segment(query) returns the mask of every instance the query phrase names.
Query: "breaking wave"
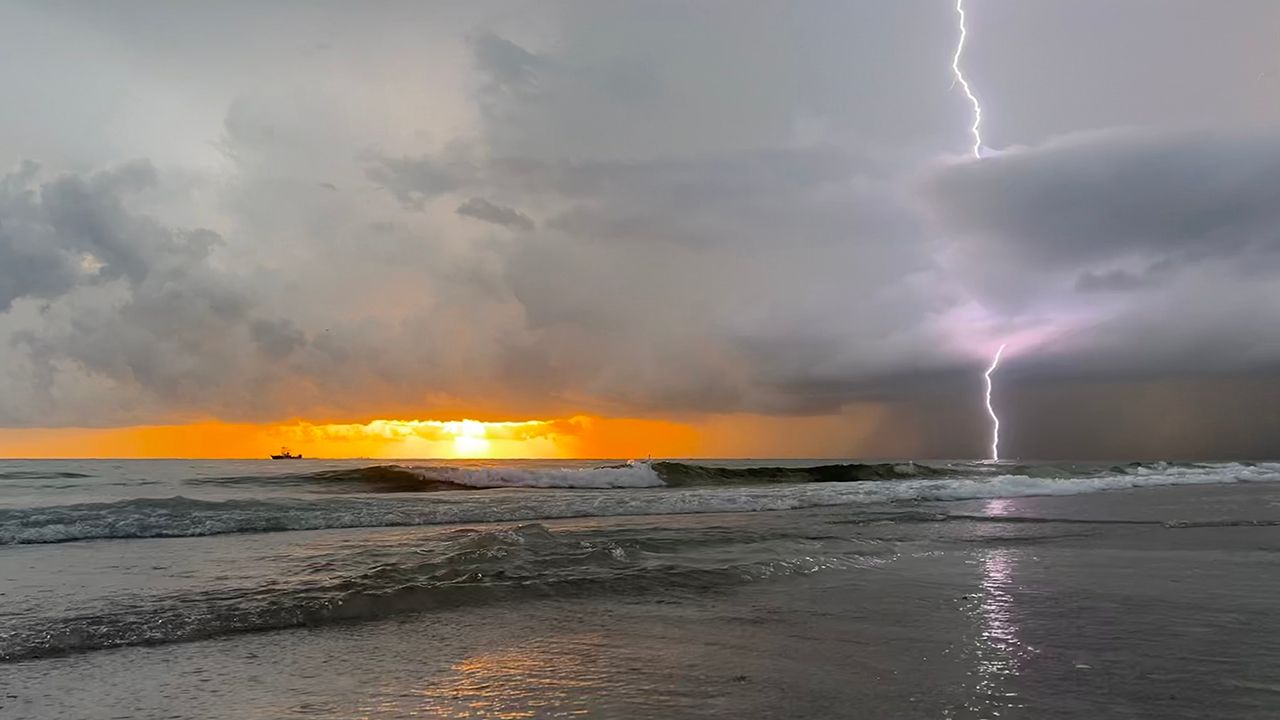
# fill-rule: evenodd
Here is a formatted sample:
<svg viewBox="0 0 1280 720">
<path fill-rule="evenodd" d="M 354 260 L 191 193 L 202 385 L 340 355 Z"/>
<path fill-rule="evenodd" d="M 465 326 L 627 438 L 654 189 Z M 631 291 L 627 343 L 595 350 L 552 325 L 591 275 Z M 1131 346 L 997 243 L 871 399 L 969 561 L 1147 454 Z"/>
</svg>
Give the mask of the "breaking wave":
<svg viewBox="0 0 1280 720">
<path fill-rule="evenodd" d="M 186 482 L 198 485 L 228 485 L 297 486 L 321 492 L 370 492 L 391 493 L 489 489 L 509 487 L 607 489 L 663 486 L 664 482 L 652 466 L 644 462 L 625 465 L 578 469 L 428 465 L 420 466 L 380 465 L 351 469 L 326 470 L 306 473 L 204 478 L 191 479 Z"/>
<path fill-rule="evenodd" d="M 672 462 L 655 462 L 652 466 L 667 486 L 731 485 L 818 482 L 853 482 L 910 479 L 929 477 L 943 477 L 957 475 L 964 471 L 957 467 L 937 467 L 919 463 L 860 463 L 834 464 L 804 467 L 763 466 L 759 467 L 722 467 Z"/>
<path fill-rule="evenodd" d="M 192 478 L 185 482 L 195 485 L 249 485 L 299 488 L 321 493 L 348 493 L 352 492 L 395 493 L 517 488 L 615 489 L 628 488 L 728 486 L 909 480 L 926 478 L 1018 476 L 1051 479 L 1105 475 L 1134 475 L 1220 469 L 1223 465 L 1184 463 L 1135 463 L 1105 467 L 1083 464 L 1039 465 L 1019 465 L 966 462 L 935 464 L 909 462 L 887 463 L 849 463 L 808 466 L 723 466 L 664 461 L 656 461 L 573 469 L 545 467 L 530 468 L 495 466 L 440 465 L 384 465 L 284 474 Z"/>
<path fill-rule="evenodd" d="M 392 477 L 395 484 L 428 483 L 449 488 L 562 488 L 554 492 L 438 492 L 426 495 L 261 498 L 218 501 L 176 497 L 22 508 L 0 508 L 0 544 L 50 543 L 103 538 L 151 538 L 336 528 L 409 526 L 461 523 L 519 522 L 578 517 L 748 512 L 909 501 L 1076 494 L 1160 485 L 1203 484 L 1280 480 L 1280 463 L 1147 464 L 1093 471 L 1091 475 L 1060 469 L 1056 476 L 1010 474 L 1010 466 L 936 467 L 921 465 L 837 465 L 808 468 L 721 468 L 673 463 L 657 463 L 579 470 L 521 470 L 506 468 L 377 468 L 293 476 L 292 482 L 348 482 L 352 476 L 366 488 L 371 475 Z M 634 488 L 623 492 L 601 492 L 599 488 Z M 278 478 L 257 478 L 255 482 L 280 482 Z"/>
</svg>

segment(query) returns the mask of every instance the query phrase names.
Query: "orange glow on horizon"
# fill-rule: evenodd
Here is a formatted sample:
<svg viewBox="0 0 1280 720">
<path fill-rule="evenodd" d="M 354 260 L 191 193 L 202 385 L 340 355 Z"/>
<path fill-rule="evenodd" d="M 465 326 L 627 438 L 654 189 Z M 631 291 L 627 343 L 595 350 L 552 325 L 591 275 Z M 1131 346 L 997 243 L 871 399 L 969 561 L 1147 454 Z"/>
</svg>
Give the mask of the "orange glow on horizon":
<svg viewBox="0 0 1280 720">
<path fill-rule="evenodd" d="M 873 407 L 852 414 L 806 417 L 779 417 L 745 414 L 704 416 L 692 421 L 577 416 L 560 419 L 539 419 L 493 422 L 466 418 L 445 420 L 377 419 L 362 423 L 325 423 L 300 420 L 284 423 L 256 424 L 210 421 L 180 425 L 159 425 L 110 428 L 0 428 L 0 458 L 150 458 L 265 459 L 284 445 L 307 458 L 427 459 L 431 458 L 524 459 L 593 459 L 731 457 L 781 458 L 790 457 L 824 458 L 857 457 L 874 439 L 881 412 Z"/>
<path fill-rule="evenodd" d="M 0 429 L 0 457 L 27 458 L 264 458 L 286 446 L 307 458 L 397 458 L 504 459 L 615 458 L 693 455 L 698 449 L 698 433 L 686 424 L 657 420 L 598 418 L 580 416 L 567 419 L 487 422 L 471 419 L 449 420 L 403 420 L 379 419 L 364 423 L 314 423 L 303 421 L 281 424 L 240 424 L 207 422 L 184 425 L 140 426 L 117 428 L 56 428 Z"/>
</svg>

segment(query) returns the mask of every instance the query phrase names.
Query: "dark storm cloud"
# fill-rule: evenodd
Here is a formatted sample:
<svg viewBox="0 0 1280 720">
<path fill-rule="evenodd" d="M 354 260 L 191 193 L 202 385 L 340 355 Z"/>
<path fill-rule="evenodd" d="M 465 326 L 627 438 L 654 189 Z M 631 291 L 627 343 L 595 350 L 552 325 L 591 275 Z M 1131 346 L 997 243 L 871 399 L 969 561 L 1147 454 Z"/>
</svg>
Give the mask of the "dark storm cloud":
<svg viewBox="0 0 1280 720">
<path fill-rule="evenodd" d="M 121 197 L 156 186 L 155 169 L 147 162 L 135 162 L 87 175 L 66 174 L 38 185 L 39 166 L 26 161 L 0 184 L 0 253 L 6 261 L 0 264 L 0 308 L 8 309 L 15 300 L 25 297 L 52 299 L 68 292 L 81 283 L 97 283 L 123 278 L 134 284 L 144 281 L 154 262 L 178 265 L 199 259 L 207 242 L 216 242 L 216 237 L 202 230 L 179 234 L 126 210 Z"/>
<path fill-rule="evenodd" d="M 0 311 L 8 310 L 16 299 L 27 297 L 51 299 L 65 293 L 75 282 L 76 273 L 73 266 L 66 258 L 53 253 L 34 251 L 25 247 L 9 233 L 0 231 L 0 277 Z"/>
<path fill-rule="evenodd" d="M 456 208 L 455 212 L 460 215 L 474 218 L 486 222 L 502 226 L 528 231 L 534 229 L 535 225 L 533 220 L 523 213 L 513 208 L 498 205 L 480 197 L 472 197 L 465 201 Z"/>
<path fill-rule="evenodd" d="M 1280 134 L 1228 134 L 1125 130 L 1065 137 L 1035 148 L 1017 149 L 975 162 L 955 163 L 938 174 L 928 189 L 933 206 L 948 229 L 1001 245 L 1002 249 L 1033 265 L 1099 263 L 1135 254 L 1155 260 L 1193 262 L 1210 258 L 1280 251 Z"/>
<path fill-rule="evenodd" d="M 15 300 L 26 297 L 49 299 L 60 296 L 74 285 L 78 275 L 74 260 L 46 237 L 50 232 L 45 214 L 36 197 L 31 183 L 38 173 L 38 164 L 27 161 L 15 171 L 5 176 L 0 184 L 0 311 L 8 310 Z"/>
<path fill-rule="evenodd" d="M 1144 378 L 1190 378 L 1236 372 L 1280 372 L 1280 347 L 1274 329 L 1280 318 L 1280 201 L 1280 135 L 1273 132 L 1237 131 L 1202 132 L 1121 130 L 1070 136 L 1037 147 L 1013 149 L 993 157 L 945 165 L 925 183 L 926 198 L 942 229 L 956 237 L 954 269 L 968 280 L 973 291 L 1003 313 L 1079 316 L 1077 325 L 1017 363 L 1030 375 L 1131 381 Z"/>
</svg>

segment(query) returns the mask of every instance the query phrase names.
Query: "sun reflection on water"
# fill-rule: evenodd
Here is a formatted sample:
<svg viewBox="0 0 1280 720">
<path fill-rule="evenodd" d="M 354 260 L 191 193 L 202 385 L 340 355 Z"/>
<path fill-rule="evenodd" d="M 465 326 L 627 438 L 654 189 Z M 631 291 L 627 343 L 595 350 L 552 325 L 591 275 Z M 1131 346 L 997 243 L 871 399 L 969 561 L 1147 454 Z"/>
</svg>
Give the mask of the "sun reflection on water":
<svg viewBox="0 0 1280 720">
<path fill-rule="evenodd" d="M 430 679 L 421 688 L 398 692 L 394 697 L 385 697 L 367 710 L 372 717 L 410 717 L 518 720 L 526 718 L 558 718 L 586 716 L 592 712 L 587 699 L 599 695 L 588 690 L 600 688 L 606 679 L 596 668 L 590 648 L 598 646 L 598 639 L 581 636 L 561 639 L 560 649 L 539 643 L 507 648 L 497 652 L 472 655 L 452 665 L 448 673 Z"/>
</svg>

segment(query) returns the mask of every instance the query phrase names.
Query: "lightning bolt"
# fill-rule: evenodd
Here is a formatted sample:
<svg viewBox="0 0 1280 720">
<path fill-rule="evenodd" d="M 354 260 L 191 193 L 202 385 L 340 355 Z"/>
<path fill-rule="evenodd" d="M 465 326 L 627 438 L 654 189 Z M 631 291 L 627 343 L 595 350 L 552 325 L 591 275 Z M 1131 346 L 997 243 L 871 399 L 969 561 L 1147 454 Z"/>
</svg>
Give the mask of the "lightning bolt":
<svg viewBox="0 0 1280 720">
<path fill-rule="evenodd" d="M 960 68 L 960 61 L 962 56 L 967 34 L 963 4 L 963 0 L 956 0 L 956 10 L 959 20 L 959 39 L 953 59 L 952 66 L 955 76 L 954 84 L 958 83 L 973 107 L 973 121 L 970 130 L 974 138 L 974 142 L 972 150 L 975 158 L 981 158 L 980 150 L 982 143 L 980 132 L 982 113 L 979 101 L 972 91 Z"/>
<path fill-rule="evenodd" d="M 990 460 L 999 461 L 999 437 L 1000 421 L 993 407 L 991 398 L 993 389 L 991 376 L 998 367 L 1002 354 L 1008 344 L 1002 344 L 996 352 L 990 365 L 984 373 L 985 385 L 985 403 L 986 409 L 992 421 L 993 429 Z"/>
<path fill-rule="evenodd" d="M 979 101 L 963 74 L 960 64 L 967 36 L 966 17 L 962 0 L 956 0 L 956 12 L 958 17 L 959 37 L 952 63 L 955 79 L 952 86 L 959 84 L 973 108 L 973 122 L 969 128 L 974 140 L 972 151 L 975 158 L 980 159 L 982 143 L 981 132 L 982 109 Z M 992 404 L 992 375 L 998 367 L 1002 355 L 1008 344 L 1001 344 L 984 374 L 985 386 L 985 406 L 992 423 L 992 436 L 990 460 L 999 461 L 999 436 L 1000 422 Z"/>
</svg>

